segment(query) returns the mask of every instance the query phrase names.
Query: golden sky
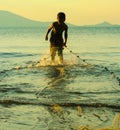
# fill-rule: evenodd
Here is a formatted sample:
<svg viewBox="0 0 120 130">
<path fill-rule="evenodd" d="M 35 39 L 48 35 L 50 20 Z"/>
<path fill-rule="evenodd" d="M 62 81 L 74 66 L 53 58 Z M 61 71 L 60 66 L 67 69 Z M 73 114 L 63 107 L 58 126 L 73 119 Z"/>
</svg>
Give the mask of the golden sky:
<svg viewBox="0 0 120 130">
<path fill-rule="evenodd" d="M 14 13 L 28 18 L 31 19 L 39 21 L 52 21 L 56 20 L 56 14 L 61 11 L 66 13 L 66 22 L 72 23 L 78 25 L 84 25 L 95 24 L 100 23 L 104 21 L 107 21 L 113 24 L 120 24 L 120 0 L 0 0 L 0 10 L 4 10 L 9 11 Z"/>
</svg>

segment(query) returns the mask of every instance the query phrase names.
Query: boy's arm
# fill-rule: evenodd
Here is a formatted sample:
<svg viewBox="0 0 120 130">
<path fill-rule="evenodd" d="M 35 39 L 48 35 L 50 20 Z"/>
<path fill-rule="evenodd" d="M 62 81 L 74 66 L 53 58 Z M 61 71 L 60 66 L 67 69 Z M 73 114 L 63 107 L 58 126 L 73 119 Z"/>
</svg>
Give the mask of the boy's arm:
<svg viewBox="0 0 120 130">
<path fill-rule="evenodd" d="M 49 26 L 51 27 L 49 27 L 45 36 L 45 40 L 48 40 L 48 35 L 52 28 L 53 28 L 53 24 L 51 25 Z"/>
<path fill-rule="evenodd" d="M 65 40 L 64 43 L 65 48 L 66 46 L 68 35 L 68 28 L 65 29 L 64 38 Z"/>
</svg>

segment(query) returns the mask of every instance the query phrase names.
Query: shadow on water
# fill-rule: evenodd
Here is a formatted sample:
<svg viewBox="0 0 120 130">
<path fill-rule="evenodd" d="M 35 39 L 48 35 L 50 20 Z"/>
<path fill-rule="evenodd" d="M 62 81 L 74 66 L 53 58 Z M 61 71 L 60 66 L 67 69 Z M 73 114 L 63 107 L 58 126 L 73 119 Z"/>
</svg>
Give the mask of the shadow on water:
<svg viewBox="0 0 120 130">
<path fill-rule="evenodd" d="M 49 72 L 46 75 L 49 80 L 49 82 L 48 82 L 46 87 L 41 91 L 37 93 L 37 98 L 39 98 L 40 100 L 41 96 L 46 98 L 46 100 L 48 100 L 48 103 L 50 99 L 51 101 L 51 105 L 53 104 L 60 103 L 65 100 L 69 100 L 69 97 L 67 97 L 66 88 L 67 90 L 67 86 L 71 81 L 67 78 L 69 77 L 69 73 L 67 73 L 67 69 L 65 67 L 61 66 L 59 67 L 50 67 L 47 71 Z"/>
</svg>

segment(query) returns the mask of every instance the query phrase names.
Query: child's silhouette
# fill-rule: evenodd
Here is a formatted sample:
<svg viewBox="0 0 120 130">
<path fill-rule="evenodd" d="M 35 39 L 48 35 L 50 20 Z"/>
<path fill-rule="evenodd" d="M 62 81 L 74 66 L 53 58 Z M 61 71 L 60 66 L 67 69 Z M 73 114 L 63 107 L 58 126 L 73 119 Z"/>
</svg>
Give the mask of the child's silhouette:
<svg viewBox="0 0 120 130">
<path fill-rule="evenodd" d="M 51 25 L 48 29 L 46 34 L 45 39 L 48 40 L 48 35 L 51 30 L 50 43 L 50 47 L 51 59 L 51 63 L 54 64 L 55 64 L 55 56 L 57 51 L 59 58 L 59 63 L 62 64 L 63 64 L 63 49 L 64 45 L 66 47 L 67 40 L 68 34 L 68 27 L 65 23 L 66 18 L 64 13 L 62 12 L 61 12 L 57 14 L 57 21 L 53 22 Z M 62 36 L 63 34 L 64 31 L 64 37 Z"/>
</svg>

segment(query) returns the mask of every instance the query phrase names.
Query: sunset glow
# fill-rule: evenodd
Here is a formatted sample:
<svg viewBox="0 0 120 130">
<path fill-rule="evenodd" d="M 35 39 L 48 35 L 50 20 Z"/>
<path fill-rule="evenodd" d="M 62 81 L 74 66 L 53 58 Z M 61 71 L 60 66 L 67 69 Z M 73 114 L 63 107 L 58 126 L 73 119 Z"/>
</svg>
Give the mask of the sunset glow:
<svg viewBox="0 0 120 130">
<path fill-rule="evenodd" d="M 39 21 L 51 21 L 56 20 L 56 14 L 60 11 L 62 11 L 66 13 L 67 18 L 67 22 L 69 22 L 78 25 L 83 25 L 101 23 L 99 22 L 107 21 L 113 24 L 120 24 L 120 16 L 119 18 L 120 10 L 120 0 L 73 0 L 62 0 L 58 1 L 54 0 L 42 0 L 44 1 L 36 0 L 11 0 L 13 1 L 7 0 L 0 0 L 0 10 L 4 10 L 9 11 L 28 18 Z"/>
</svg>

